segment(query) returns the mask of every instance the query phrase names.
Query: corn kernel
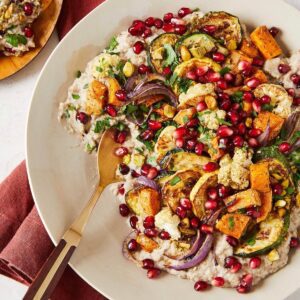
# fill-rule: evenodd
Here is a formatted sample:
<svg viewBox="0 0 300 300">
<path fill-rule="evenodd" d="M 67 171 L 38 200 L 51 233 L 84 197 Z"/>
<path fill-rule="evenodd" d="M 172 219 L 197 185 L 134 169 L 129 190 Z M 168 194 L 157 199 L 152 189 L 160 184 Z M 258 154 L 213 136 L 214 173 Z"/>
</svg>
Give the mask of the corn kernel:
<svg viewBox="0 0 300 300">
<path fill-rule="evenodd" d="M 245 122 L 245 124 L 247 128 L 251 128 L 252 126 L 252 118 L 248 117 Z"/>
<path fill-rule="evenodd" d="M 287 179 L 285 180 L 280 184 L 284 187 L 282 188 L 287 188 L 289 185 L 289 180 Z"/>
<path fill-rule="evenodd" d="M 282 200 L 278 200 L 277 202 L 276 200 L 275 207 L 282 207 L 286 206 L 286 201 Z"/>
<path fill-rule="evenodd" d="M 278 180 L 281 180 L 282 178 L 282 176 L 276 173 L 273 173 L 272 176 L 273 177 Z"/>
<path fill-rule="evenodd" d="M 229 50 L 233 50 L 237 49 L 237 44 L 235 40 L 229 40 L 228 45 L 227 43 L 227 47 Z"/>
<path fill-rule="evenodd" d="M 208 108 L 208 109 L 213 110 L 215 110 L 217 107 L 217 103 L 216 99 L 212 96 L 211 95 L 207 95 L 206 97 L 205 95 L 205 102 Z"/>
<path fill-rule="evenodd" d="M 131 159 L 131 155 L 129 154 L 128 154 L 124 156 L 123 159 L 123 163 L 127 165 L 130 163 Z"/>
<path fill-rule="evenodd" d="M 244 101 L 243 102 L 243 110 L 248 113 L 252 112 L 252 103 L 251 103 Z"/>
<path fill-rule="evenodd" d="M 278 210 L 278 214 L 280 217 L 284 217 L 286 213 L 286 209 L 284 208 L 279 208 Z"/>
<path fill-rule="evenodd" d="M 180 51 L 181 57 L 183 61 L 187 61 L 191 59 L 191 54 L 187 47 L 185 46 L 181 46 Z"/>
<path fill-rule="evenodd" d="M 267 257 L 271 262 L 279 260 L 280 258 L 278 251 L 275 249 L 273 249 L 267 256 Z"/>
<path fill-rule="evenodd" d="M 298 193 L 296 197 L 296 203 L 299 208 L 300 206 L 300 193 Z"/>
<path fill-rule="evenodd" d="M 126 62 L 123 68 L 123 71 L 124 75 L 128 78 L 132 76 L 135 71 L 135 69 L 134 65 L 130 62 Z"/>
<path fill-rule="evenodd" d="M 163 112 L 165 116 L 169 118 L 173 118 L 174 117 L 176 112 L 176 108 L 168 104 L 164 106 Z"/>
<path fill-rule="evenodd" d="M 282 191 L 281 196 L 285 196 L 287 193 L 284 189 L 283 192 Z"/>
<path fill-rule="evenodd" d="M 191 246 L 189 245 L 191 244 L 180 242 L 179 245 L 181 248 L 186 249 L 190 249 Z"/>
<path fill-rule="evenodd" d="M 133 158 L 133 162 L 137 167 L 141 167 L 143 165 L 145 161 L 145 157 L 143 155 L 139 154 L 134 154 Z"/>
</svg>

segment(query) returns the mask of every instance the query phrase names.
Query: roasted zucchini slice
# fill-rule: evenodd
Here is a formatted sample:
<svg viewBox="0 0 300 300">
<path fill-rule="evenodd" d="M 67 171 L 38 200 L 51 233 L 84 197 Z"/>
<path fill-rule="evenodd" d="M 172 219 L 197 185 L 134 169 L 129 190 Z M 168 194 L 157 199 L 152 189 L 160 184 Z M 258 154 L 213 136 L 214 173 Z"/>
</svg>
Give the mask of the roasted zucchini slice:
<svg viewBox="0 0 300 300">
<path fill-rule="evenodd" d="M 282 243 L 287 233 L 289 227 L 290 221 L 290 216 L 288 212 L 283 219 L 279 217 L 270 216 L 268 219 L 260 223 L 258 232 L 255 236 L 254 243 L 251 237 L 251 242 L 247 241 L 242 244 L 235 249 L 234 254 L 241 257 L 251 257 L 261 255 L 263 255 L 276 248 Z"/>
<path fill-rule="evenodd" d="M 165 157 L 161 160 L 160 164 L 162 169 L 165 169 L 169 171 L 178 171 L 187 169 L 191 169 L 196 170 L 202 173 L 203 171 L 202 167 L 209 162 L 210 162 L 210 158 L 203 156 L 198 156 L 197 154 L 193 153 L 185 152 L 181 150 L 174 150 L 176 151 L 171 151 L 165 155 Z"/>
<path fill-rule="evenodd" d="M 180 198 L 189 198 L 192 189 L 197 181 L 201 175 L 199 172 L 192 170 L 187 170 L 183 171 L 179 171 L 174 174 L 168 182 L 166 182 L 162 189 L 162 197 L 167 203 L 174 213 L 179 205 Z"/>
<path fill-rule="evenodd" d="M 170 45 L 173 48 L 177 42 L 179 38 L 179 36 L 175 34 L 171 33 L 164 33 L 166 34 L 162 34 L 153 40 L 150 45 L 148 54 L 148 58 L 149 62 L 154 69 L 159 73 L 162 73 L 164 68 L 164 63 L 166 56 L 166 45 Z"/>
<path fill-rule="evenodd" d="M 176 50 L 179 55 L 181 46 L 185 46 L 195 58 L 202 58 L 207 54 L 213 51 L 217 51 L 222 53 L 226 56 L 228 54 L 228 50 L 220 45 L 215 39 L 208 35 L 201 33 L 197 32 L 195 33 L 191 33 L 193 34 L 183 36 L 177 43 L 175 47 Z"/>
<path fill-rule="evenodd" d="M 208 188 L 217 186 L 218 180 L 218 172 L 214 172 L 212 173 L 205 173 L 197 182 L 193 188 L 190 194 L 190 199 L 192 203 L 193 209 L 194 214 L 199 218 L 201 219 L 206 216 L 205 207 L 205 203 L 207 199 L 208 198 L 207 193 Z"/>
<path fill-rule="evenodd" d="M 202 18 L 198 20 L 198 26 L 197 24 L 199 30 L 203 29 L 203 27 L 208 25 L 212 25 L 216 26 L 216 30 L 213 34 L 214 38 L 223 40 L 225 45 L 230 50 L 237 49 L 242 40 L 242 29 L 238 18 L 237 17 L 222 11 L 220 12 L 211 12 L 207 14 Z"/>
<path fill-rule="evenodd" d="M 167 153 L 171 150 L 175 149 L 176 147 L 175 140 L 173 136 L 173 134 L 176 129 L 176 127 L 174 126 L 168 126 L 164 129 L 163 129 L 159 136 L 155 145 L 154 150 L 157 156 L 157 160 L 160 161 L 165 155 Z"/>
</svg>

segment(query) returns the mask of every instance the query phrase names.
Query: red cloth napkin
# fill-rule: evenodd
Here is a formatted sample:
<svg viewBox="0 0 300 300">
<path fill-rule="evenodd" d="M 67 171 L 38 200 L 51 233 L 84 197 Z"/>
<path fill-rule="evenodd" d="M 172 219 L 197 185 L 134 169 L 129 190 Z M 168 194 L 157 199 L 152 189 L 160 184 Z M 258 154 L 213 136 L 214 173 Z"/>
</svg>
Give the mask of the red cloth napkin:
<svg viewBox="0 0 300 300">
<path fill-rule="evenodd" d="M 28 181 L 25 162 L 22 162 L 3 183 L 0 184 L 0 273 L 27 285 L 30 285 L 41 267 L 50 254 L 54 247 L 41 221 L 33 201 Z M 80 278 L 69 266 L 65 272 L 51 298 L 53 300 L 83 300 L 102 300 L 107 298 L 101 295 Z M 60 39 L 84 16 L 104 0 L 64 0 L 61 15 L 57 27 Z"/>
</svg>

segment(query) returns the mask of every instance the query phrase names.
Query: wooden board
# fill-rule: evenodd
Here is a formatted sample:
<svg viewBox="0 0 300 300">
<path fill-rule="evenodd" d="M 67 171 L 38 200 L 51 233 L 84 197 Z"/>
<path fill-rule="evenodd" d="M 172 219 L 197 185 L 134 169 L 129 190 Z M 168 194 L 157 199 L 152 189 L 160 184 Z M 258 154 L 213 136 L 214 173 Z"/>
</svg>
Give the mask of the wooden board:
<svg viewBox="0 0 300 300">
<path fill-rule="evenodd" d="M 23 55 L 19 56 L 0 57 L 0 80 L 4 79 L 14 74 L 20 70 L 33 60 L 37 56 L 41 50 L 45 45 L 49 39 L 54 29 L 60 13 L 62 5 L 63 0 L 42 0 L 42 12 L 33 24 L 32 27 L 34 31 L 35 37 L 35 41 L 36 47 Z"/>
</svg>

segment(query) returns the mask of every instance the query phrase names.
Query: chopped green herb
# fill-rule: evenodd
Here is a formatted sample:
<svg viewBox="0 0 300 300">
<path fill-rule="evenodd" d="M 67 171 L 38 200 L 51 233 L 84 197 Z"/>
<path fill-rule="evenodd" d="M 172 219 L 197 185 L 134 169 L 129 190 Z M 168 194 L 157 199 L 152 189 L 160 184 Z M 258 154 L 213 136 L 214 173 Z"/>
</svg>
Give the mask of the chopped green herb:
<svg viewBox="0 0 300 300">
<path fill-rule="evenodd" d="M 288 195 L 292 195 L 295 191 L 296 190 L 292 187 L 288 187 L 286 190 L 286 191 Z"/>
<path fill-rule="evenodd" d="M 229 225 L 229 229 L 232 230 L 233 230 L 235 225 L 234 218 L 235 217 L 230 216 L 232 217 L 229 217 L 228 221 Z"/>
<path fill-rule="evenodd" d="M 139 105 L 140 110 L 143 112 L 148 113 L 149 112 L 149 108 L 144 104 L 140 104 L 142 105 Z"/>
<path fill-rule="evenodd" d="M 93 146 L 92 147 L 89 143 L 88 145 L 87 143 L 86 148 L 88 152 L 92 152 L 96 147 L 95 145 Z"/>
<path fill-rule="evenodd" d="M 225 67 L 221 69 L 219 73 L 223 76 L 231 71 L 232 70 L 228 67 Z"/>
<path fill-rule="evenodd" d="M 151 165 L 155 165 L 156 163 L 156 158 L 154 157 L 148 157 L 147 159 L 147 163 Z"/>
<path fill-rule="evenodd" d="M 166 82 L 171 86 L 173 86 L 176 82 L 178 79 L 178 75 L 175 73 L 173 73 L 169 80 Z"/>
<path fill-rule="evenodd" d="M 126 125 L 124 123 L 120 122 L 119 122 L 113 127 L 115 128 L 119 130 L 119 131 L 123 131 L 126 127 Z"/>
<path fill-rule="evenodd" d="M 240 103 L 241 103 L 243 99 L 243 94 L 245 94 L 241 91 L 239 91 L 235 92 L 234 94 L 232 94 L 230 98 L 231 98 L 233 102 Z"/>
<path fill-rule="evenodd" d="M 270 104 L 263 104 L 262 106 L 262 110 L 271 112 L 273 110 L 274 106 Z"/>
<path fill-rule="evenodd" d="M 189 89 L 193 82 L 192 80 L 185 78 L 178 78 L 178 82 L 179 92 L 182 93 L 187 93 L 188 89 Z"/>
<path fill-rule="evenodd" d="M 163 67 L 178 65 L 178 59 L 176 53 L 173 48 L 170 44 L 166 44 L 165 43 L 164 48 L 166 52 L 166 58 L 163 63 Z"/>
<path fill-rule="evenodd" d="M 300 131 L 296 131 L 290 139 L 290 144 L 294 144 L 300 137 Z"/>
<path fill-rule="evenodd" d="M 87 89 L 89 85 L 87 82 L 83 87 L 83 89 Z"/>
<path fill-rule="evenodd" d="M 126 106 L 126 110 L 125 113 L 128 114 L 132 114 L 132 113 L 137 111 L 138 110 L 138 106 L 133 104 L 129 104 Z"/>
<path fill-rule="evenodd" d="M 256 241 L 256 237 L 254 236 L 250 237 L 246 242 L 249 246 L 251 246 L 255 245 Z"/>
<path fill-rule="evenodd" d="M 229 122 L 223 119 L 221 119 L 217 117 L 217 119 L 219 123 L 219 124 L 224 125 L 232 126 L 233 125 Z"/>
<path fill-rule="evenodd" d="M 98 66 L 96 67 L 96 71 L 101 72 L 103 72 L 103 68 Z"/>
<path fill-rule="evenodd" d="M 27 40 L 26 37 L 20 34 L 7 34 L 6 37 L 6 42 L 14 47 L 18 47 L 19 43 L 20 44 L 26 45 L 27 44 Z"/>
<path fill-rule="evenodd" d="M 76 73 L 76 78 L 80 78 L 81 76 L 81 71 L 79 69 Z"/>
<path fill-rule="evenodd" d="M 184 124 L 185 123 L 189 122 L 189 120 L 188 116 L 184 116 L 183 119 Z"/>
<path fill-rule="evenodd" d="M 247 212 L 246 208 L 240 208 L 242 209 L 238 209 L 238 212 L 241 214 L 245 214 Z"/>
<path fill-rule="evenodd" d="M 111 127 L 110 122 L 111 118 L 109 117 L 107 117 L 102 120 L 97 121 L 95 125 L 94 130 L 95 133 L 99 133 L 106 130 L 107 129 Z"/>
<path fill-rule="evenodd" d="M 152 152 L 154 149 L 154 142 L 152 141 L 142 141 L 146 147 L 149 152 Z"/>
<path fill-rule="evenodd" d="M 141 154 L 143 154 L 143 150 L 140 148 L 136 147 L 135 150 Z"/>
<path fill-rule="evenodd" d="M 157 102 L 159 103 L 155 103 L 153 106 L 153 108 L 158 109 L 162 107 L 162 102 Z"/>
<path fill-rule="evenodd" d="M 280 200 L 284 199 L 284 196 L 278 195 L 273 195 L 273 199 L 276 200 Z"/>
<path fill-rule="evenodd" d="M 117 48 L 117 47 L 119 44 L 115 36 L 111 38 L 111 40 L 108 47 L 105 49 L 109 52 L 108 53 L 115 54 L 117 53 L 113 51 Z"/>
<path fill-rule="evenodd" d="M 76 94 L 72 94 L 72 98 L 75 100 L 76 100 L 80 99 L 80 95 Z"/>
<path fill-rule="evenodd" d="M 181 180 L 181 178 L 177 176 L 176 176 L 172 178 L 169 182 L 171 186 L 173 186 L 180 182 Z"/>
<path fill-rule="evenodd" d="M 259 116 L 258 115 L 258 113 L 254 111 L 253 110 L 252 115 L 255 117 Z"/>
</svg>

